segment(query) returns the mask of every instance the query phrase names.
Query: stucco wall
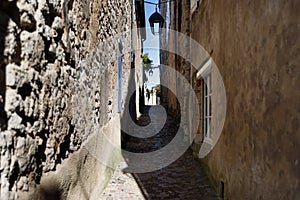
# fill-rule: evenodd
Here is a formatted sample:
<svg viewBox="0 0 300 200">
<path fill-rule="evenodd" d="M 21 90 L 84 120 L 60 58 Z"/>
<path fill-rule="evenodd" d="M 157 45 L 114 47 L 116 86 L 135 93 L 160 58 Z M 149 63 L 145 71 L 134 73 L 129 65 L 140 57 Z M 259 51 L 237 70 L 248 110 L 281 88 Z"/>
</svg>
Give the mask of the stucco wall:
<svg viewBox="0 0 300 200">
<path fill-rule="evenodd" d="M 113 40 L 107 44 L 107 39 L 121 32 L 131 30 L 131 1 L 125 0 L 118 1 L 114 0 L 87 0 L 83 1 L 71 0 L 20 0 L 14 1 L 2 0 L 0 4 L 0 153 L 1 186 L 0 193 L 1 199 L 30 198 L 77 198 L 76 195 L 88 199 L 96 198 L 95 194 L 99 193 L 109 177 L 111 170 L 97 161 L 82 145 L 95 130 L 99 127 L 116 145 L 120 144 L 120 136 L 115 124 L 108 123 L 116 111 L 117 100 L 115 95 L 117 91 L 117 41 Z M 125 54 L 123 58 L 123 74 L 130 69 L 130 54 Z M 95 50 L 106 42 L 105 48 L 95 59 Z M 109 159 L 114 152 L 102 152 Z M 126 97 L 126 82 L 124 82 L 123 98 Z M 125 45 L 130 41 L 130 34 L 125 37 L 129 41 L 124 41 Z"/>
<path fill-rule="evenodd" d="M 225 125 L 221 136 L 215 148 L 204 161 L 218 191 L 222 180 L 225 184 L 225 199 L 291 199 L 295 200 L 300 198 L 300 175 L 299 164 L 300 140 L 299 121 L 300 111 L 299 104 L 300 100 L 299 85 L 300 42 L 299 38 L 300 32 L 299 22 L 300 14 L 300 1 L 208 1 L 204 0 L 198 9 L 193 14 L 191 23 L 192 31 L 191 36 L 199 42 L 209 52 L 213 50 L 212 56 L 223 78 L 226 90 L 227 100 L 227 113 Z"/>
<path fill-rule="evenodd" d="M 160 11 L 162 15 L 165 19 L 164 28 L 162 32 L 160 40 L 161 52 L 161 64 L 168 66 L 179 72 L 183 76 L 189 81 L 189 72 L 186 72 L 186 70 L 189 66 L 185 59 L 188 59 L 189 53 L 188 43 L 189 29 L 189 24 L 185 22 L 189 19 L 189 5 L 187 5 L 187 1 L 171 1 L 167 3 L 162 3 L 160 7 Z M 169 88 L 162 87 L 162 103 L 165 104 L 168 111 L 171 115 L 180 117 L 178 116 L 182 115 L 187 116 L 187 113 L 180 113 L 178 109 L 179 107 L 177 94 L 183 92 L 185 87 L 179 81 L 178 83 L 175 71 L 171 73 L 166 72 L 162 66 L 161 71 L 161 81 L 164 85 L 168 85 Z M 184 99 L 186 100 L 182 100 L 186 105 L 188 100 Z M 170 90 L 176 91 L 176 95 Z M 185 35 L 188 37 L 183 37 Z"/>
</svg>

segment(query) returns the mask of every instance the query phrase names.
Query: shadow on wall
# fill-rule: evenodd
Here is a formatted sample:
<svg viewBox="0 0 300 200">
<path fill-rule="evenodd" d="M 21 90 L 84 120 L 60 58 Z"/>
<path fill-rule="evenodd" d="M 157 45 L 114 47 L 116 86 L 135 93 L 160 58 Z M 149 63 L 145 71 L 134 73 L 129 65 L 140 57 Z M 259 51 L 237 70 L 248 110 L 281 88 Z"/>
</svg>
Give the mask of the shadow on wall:
<svg viewBox="0 0 300 200">
<path fill-rule="evenodd" d="M 135 122 L 137 121 L 136 116 L 137 116 L 136 105 L 136 98 L 135 98 L 137 93 L 135 92 L 130 96 L 128 93 L 125 99 L 125 102 L 129 102 L 129 106 L 125 106 L 124 111 L 123 109 L 122 113 L 129 113 L 132 120 Z M 126 144 L 130 137 L 130 134 L 129 136 L 126 132 L 122 131 L 129 128 L 123 128 L 129 124 L 128 121 L 129 119 L 126 117 L 129 115 L 122 115 L 121 118 L 121 146 L 123 150 L 126 146 Z M 129 91 L 131 87 L 132 88 L 136 88 L 136 85 L 134 77 L 135 77 L 134 70 L 130 70 L 129 78 L 128 87 L 126 91 Z M 135 68 L 134 67 L 134 63 L 131 64 L 131 69 Z M 139 105 L 140 107 L 142 106 L 140 105 Z"/>
<path fill-rule="evenodd" d="M 16 5 L 16 0 L 10 2 L 7 0 L 1 0 L 0 3 L 0 131 L 6 129 L 7 127 L 7 118 L 6 113 L 4 109 L 5 102 L 6 84 L 6 66 L 8 62 L 8 58 L 4 55 L 5 45 L 5 38 L 7 34 L 7 30 L 9 21 L 11 19 L 19 26 L 20 22 L 19 10 Z"/>
<path fill-rule="evenodd" d="M 68 161 L 67 159 L 63 166 L 56 171 L 49 172 L 48 176 L 45 176 L 35 190 L 30 190 L 29 193 L 20 193 L 20 200 L 34 199 L 51 200 L 80 199 L 82 200 L 95 199 L 95 197 L 91 198 L 91 192 L 92 190 L 91 185 L 86 183 L 93 182 L 96 186 L 97 175 L 96 171 L 99 170 L 99 161 L 92 156 L 87 149 L 83 148 L 78 151 L 72 155 Z M 93 174 L 95 176 L 90 176 Z"/>
<path fill-rule="evenodd" d="M 42 199 L 47 200 L 57 199 L 57 200 L 61 199 L 60 197 L 60 193 L 58 189 L 59 187 L 56 182 L 52 182 L 48 184 L 47 185 L 47 186 L 42 187 L 40 193 L 40 194 L 42 197 Z"/>
</svg>

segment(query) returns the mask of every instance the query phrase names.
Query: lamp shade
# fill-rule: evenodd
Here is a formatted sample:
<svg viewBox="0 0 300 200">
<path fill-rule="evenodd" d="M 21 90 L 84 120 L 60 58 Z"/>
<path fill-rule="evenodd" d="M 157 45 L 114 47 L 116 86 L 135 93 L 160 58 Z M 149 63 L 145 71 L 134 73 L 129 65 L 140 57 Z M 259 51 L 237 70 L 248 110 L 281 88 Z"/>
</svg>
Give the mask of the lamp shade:
<svg viewBox="0 0 300 200">
<path fill-rule="evenodd" d="M 154 27 L 155 25 L 154 24 L 158 23 L 159 25 L 159 29 L 162 28 L 163 28 L 164 22 L 165 21 L 163 17 L 162 17 L 160 13 L 157 12 L 157 9 L 149 18 L 150 28 L 151 26 L 151 31 L 154 35 L 159 34 L 159 30 L 157 31 L 155 31 L 155 27 Z"/>
</svg>

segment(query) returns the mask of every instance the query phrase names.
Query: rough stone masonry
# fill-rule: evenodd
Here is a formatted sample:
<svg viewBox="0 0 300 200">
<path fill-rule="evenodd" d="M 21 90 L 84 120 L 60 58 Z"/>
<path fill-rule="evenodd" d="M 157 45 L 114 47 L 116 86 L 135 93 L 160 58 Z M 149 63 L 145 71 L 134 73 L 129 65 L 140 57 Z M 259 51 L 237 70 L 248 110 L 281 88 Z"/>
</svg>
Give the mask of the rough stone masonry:
<svg viewBox="0 0 300 200">
<path fill-rule="evenodd" d="M 81 181 L 60 178 L 66 182 L 50 180 L 56 182 L 47 188 L 54 193 L 52 194 L 39 186 L 44 184 L 43 177 L 56 171 L 59 164 L 66 165 L 63 160 L 68 160 L 75 152 L 86 158 L 81 164 L 88 162 L 88 153 L 81 148 L 83 142 L 89 137 L 89 131 L 81 127 L 103 126 L 110 120 L 111 114 L 116 102 L 115 96 L 116 62 L 110 63 L 94 60 L 94 68 L 90 68 L 90 57 L 97 47 L 107 39 L 121 32 L 130 30 L 131 8 L 131 1 L 127 0 L 0 0 L 0 171 L 1 175 L 0 188 L 0 199 L 19 199 L 34 198 L 49 199 L 54 198 L 71 199 L 70 191 Z M 116 49 L 113 40 L 110 45 L 105 46 L 105 53 L 102 58 L 115 56 Z M 129 56 L 123 56 L 125 70 L 130 68 Z M 77 160 L 73 158 L 74 169 L 80 171 Z M 88 105 L 85 107 L 78 104 L 78 98 Z M 84 197 L 89 198 L 90 191 L 85 191 Z M 74 104 L 79 107 L 74 115 Z M 80 122 L 77 116 L 83 116 Z M 44 190 L 44 198 L 40 192 Z"/>
</svg>

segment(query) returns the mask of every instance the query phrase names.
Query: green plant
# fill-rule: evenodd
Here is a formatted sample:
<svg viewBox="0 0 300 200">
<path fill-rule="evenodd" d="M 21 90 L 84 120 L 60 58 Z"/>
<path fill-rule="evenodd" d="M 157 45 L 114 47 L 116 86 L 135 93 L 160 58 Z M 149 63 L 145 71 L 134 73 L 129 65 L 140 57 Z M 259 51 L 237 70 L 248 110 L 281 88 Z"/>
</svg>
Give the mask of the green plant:
<svg viewBox="0 0 300 200">
<path fill-rule="evenodd" d="M 148 71 L 152 68 L 151 67 L 153 60 L 152 60 L 149 58 L 147 53 L 146 53 L 142 55 L 143 63 L 143 65 L 146 71 Z"/>
</svg>

